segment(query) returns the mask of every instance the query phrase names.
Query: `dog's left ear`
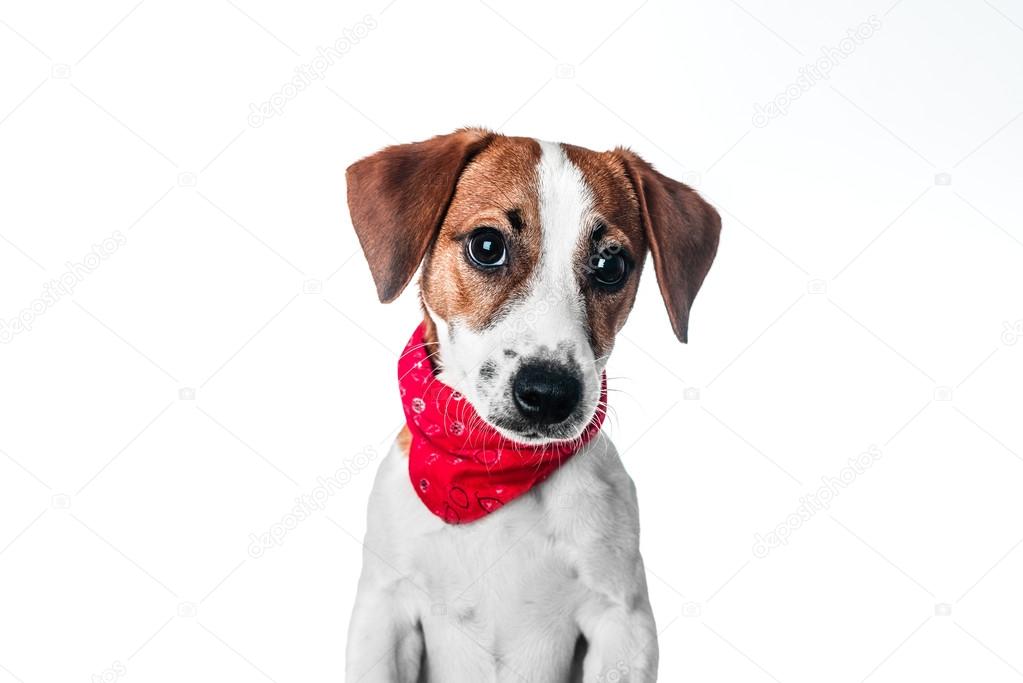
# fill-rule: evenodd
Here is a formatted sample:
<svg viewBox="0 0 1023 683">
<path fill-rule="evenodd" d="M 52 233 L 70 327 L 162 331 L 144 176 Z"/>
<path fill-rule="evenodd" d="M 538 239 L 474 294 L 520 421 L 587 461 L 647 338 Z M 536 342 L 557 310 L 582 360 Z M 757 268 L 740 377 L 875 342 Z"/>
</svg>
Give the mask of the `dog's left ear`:
<svg viewBox="0 0 1023 683">
<path fill-rule="evenodd" d="M 644 230 L 649 246 L 660 290 L 666 306 L 674 332 L 681 342 L 687 342 L 688 317 L 692 303 L 714 259 L 718 245 L 721 222 L 718 212 L 689 187 L 663 175 L 630 150 L 619 148 L 614 151 L 623 161 L 637 193 Z"/>
<path fill-rule="evenodd" d="M 494 133 L 472 127 L 419 142 L 388 147 L 349 166 L 346 172 L 348 204 L 353 224 L 371 271 L 381 301 L 387 303 L 397 298 L 411 280 L 442 223 L 459 177 L 466 164 L 494 138 Z"/>
</svg>

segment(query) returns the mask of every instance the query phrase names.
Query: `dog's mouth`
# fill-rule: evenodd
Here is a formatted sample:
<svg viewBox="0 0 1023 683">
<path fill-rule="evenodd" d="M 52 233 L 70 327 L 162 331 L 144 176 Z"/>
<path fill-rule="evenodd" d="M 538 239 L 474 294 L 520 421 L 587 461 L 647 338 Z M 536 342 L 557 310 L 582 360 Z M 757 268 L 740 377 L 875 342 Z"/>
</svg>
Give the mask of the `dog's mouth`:
<svg viewBox="0 0 1023 683">
<path fill-rule="evenodd" d="M 579 439 L 590 426 L 598 420 L 598 412 L 607 409 L 599 403 L 599 397 L 594 397 L 578 407 L 567 417 L 558 423 L 550 424 L 539 423 L 524 416 L 514 407 L 500 411 L 495 415 L 482 418 L 503 436 L 516 443 L 533 446 L 572 442 Z"/>
<path fill-rule="evenodd" d="M 497 419 L 488 421 L 501 435 L 513 442 L 525 445 L 533 446 L 572 442 L 580 438 L 586 429 L 596 416 L 594 410 L 588 419 L 571 420 L 571 424 L 558 425 L 553 427 L 540 427 L 523 423 L 515 419 Z"/>
</svg>

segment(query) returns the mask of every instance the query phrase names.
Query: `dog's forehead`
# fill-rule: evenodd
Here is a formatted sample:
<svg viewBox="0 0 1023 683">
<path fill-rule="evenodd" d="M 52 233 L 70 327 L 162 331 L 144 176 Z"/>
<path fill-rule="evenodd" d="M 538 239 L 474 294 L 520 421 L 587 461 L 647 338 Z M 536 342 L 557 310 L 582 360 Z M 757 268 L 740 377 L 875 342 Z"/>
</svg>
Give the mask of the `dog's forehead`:
<svg viewBox="0 0 1023 683">
<path fill-rule="evenodd" d="M 567 158 L 579 171 L 592 195 L 594 212 L 631 241 L 638 241 L 635 233 L 641 229 L 638 200 L 632 183 L 628 177 L 624 163 L 619 156 L 608 152 L 597 152 L 573 145 L 561 144 Z"/>
<path fill-rule="evenodd" d="M 467 167 L 461 176 L 451 210 L 463 215 L 495 207 L 514 208 L 529 214 L 532 221 L 539 221 L 541 202 L 557 199 L 560 204 L 575 201 L 588 203 L 587 210 L 622 231 L 628 237 L 639 228 L 638 201 L 622 160 L 615 153 L 594 151 L 579 146 L 521 137 L 497 136 Z M 539 226 L 556 230 L 567 226 Z"/>
<path fill-rule="evenodd" d="M 530 138 L 498 136 L 472 160 L 464 170 L 458 184 L 456 198 L 465 201 L 487 201 L 499 204 L 524 202 L 532 199 L 529 195 L 535 192 L 538 165 L 542 155 L 540 142 Z"/>
</svg>

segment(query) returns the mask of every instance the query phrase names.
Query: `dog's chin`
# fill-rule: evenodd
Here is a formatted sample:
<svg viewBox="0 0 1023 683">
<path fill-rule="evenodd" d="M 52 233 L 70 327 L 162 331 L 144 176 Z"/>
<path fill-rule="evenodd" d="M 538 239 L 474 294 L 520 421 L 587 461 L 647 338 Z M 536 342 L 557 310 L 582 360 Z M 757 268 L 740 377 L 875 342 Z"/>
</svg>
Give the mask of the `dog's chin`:
<svg viewBox="0 0 1023 683">
<path fill-rule="evenodd" d="M 564 421 L 554 425 L 538 425 L 517 417 L 502 416 L 494 419 L 484 419 L 507 439 L 516 443 L 531 446 L 540 446 L 574 441 L 580 437 L 594 418 L 594 409 L 571 416 Z"/>
</svg>

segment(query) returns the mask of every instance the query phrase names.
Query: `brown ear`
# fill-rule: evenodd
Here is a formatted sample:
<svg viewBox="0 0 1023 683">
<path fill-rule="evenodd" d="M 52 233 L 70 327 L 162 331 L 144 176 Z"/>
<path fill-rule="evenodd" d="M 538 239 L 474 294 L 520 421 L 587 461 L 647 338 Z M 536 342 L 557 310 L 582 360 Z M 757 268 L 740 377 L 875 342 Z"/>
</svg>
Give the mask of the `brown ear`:
<svg viewBox="0 0 1023 683">
<path fill-rule="evenodd" d="M 648 242 L 658 282 L 675 334 L 682 343 L 687 342 L 688 317 L 692 303 L 713 261 L 717 248 L 721 224 L 719 214 L 691 188 L 661 174 L 648 163 L 629 150 L 620 148 L 615 151 L 623 160 L 637 192 L 644 229 Z"/>
<path fill-rule="evenodd" d="M 420 142 L 388 147 L 349 166 L 346 172 L 348 204 L 353 224 L 367 260 L 381 301 L 390 302 L 402 292 L 414 274 L 442 223 L 459 177 L 466 164 L 493 139 L 494 134 L 480 129 L 462 129 L 450 134 L 439 136 Z"/>
</svg>

